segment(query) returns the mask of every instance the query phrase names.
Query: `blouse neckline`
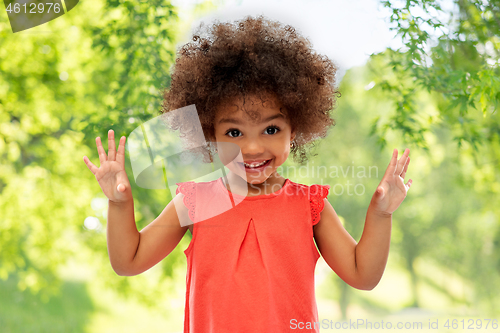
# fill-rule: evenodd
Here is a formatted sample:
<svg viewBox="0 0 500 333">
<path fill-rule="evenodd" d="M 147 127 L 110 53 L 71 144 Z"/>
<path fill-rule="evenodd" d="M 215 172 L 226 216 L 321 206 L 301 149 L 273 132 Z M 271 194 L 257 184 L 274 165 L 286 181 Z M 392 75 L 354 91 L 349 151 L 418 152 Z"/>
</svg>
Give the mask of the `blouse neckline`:
<svg viewBox="0 0 500 333">
<path fill-rule="evenodd" d="M 254 200 L 272 198 L 280 195 L 291 182 L 288 178 L 285 181 L 282 187 L 277 191 L 267 194 L 263 194 L 255 196 L 242 196 L 238 194 L 236 194 L 228 190 L 225 186 L 222 180 L 223 179 L 218 177 L 217 182 L 222 191 L 226 194 L 243 200 Z"/>
</svg>

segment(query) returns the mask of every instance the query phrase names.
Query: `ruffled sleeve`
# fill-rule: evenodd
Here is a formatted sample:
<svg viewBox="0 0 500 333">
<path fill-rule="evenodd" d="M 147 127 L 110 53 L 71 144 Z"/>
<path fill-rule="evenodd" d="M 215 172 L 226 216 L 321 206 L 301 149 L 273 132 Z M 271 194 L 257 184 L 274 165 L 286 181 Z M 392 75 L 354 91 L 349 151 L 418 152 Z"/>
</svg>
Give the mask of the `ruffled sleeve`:
<svg viewBox="0 0 500 333">
<path fill-rule="evenodd" d="M 195 221 L 195 211 L 196 189 L 196 184 L 193 180 L 188 182 L 176 183 L 178 186 L 176 190 L 176 196 L 179 192 L 184 195 L 183 202 L 185 206 L 188 210 L 188 214 L 191 221 Z"/>
<path fill-rule="evenodd" d="M 309 187 L 309 197 L 311 210 L 312 224 L 313 225 L 317 224 L 320 219 L 320 214 L 324 207 L 324 200 L 328 195 L 330 187 L 329 185 L 322 185 L 314 184 Z"/>
</svg>

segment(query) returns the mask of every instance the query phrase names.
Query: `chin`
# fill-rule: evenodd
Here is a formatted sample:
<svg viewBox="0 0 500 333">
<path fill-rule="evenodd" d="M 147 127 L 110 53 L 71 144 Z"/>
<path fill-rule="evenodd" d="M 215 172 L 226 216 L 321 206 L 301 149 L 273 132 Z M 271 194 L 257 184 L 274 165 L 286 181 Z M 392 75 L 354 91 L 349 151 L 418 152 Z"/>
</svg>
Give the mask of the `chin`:
<svg viewBox="0 0 500 333">
<path fill-rule="evenodd" d="M 257 176 L 259 177 L 252 177 L 252 174 L 248 174 L 246 175 L 247 181 L 247 183 L 252 184 L 261 184 L 267 181 L 273 174 L 276 170 L 277 169 L 273 169 L 273 172 L 269 173 L 270 174 L 264 173 L 263 173 Z"/>
<path fill-rule="evenodd" d="M 255 185 L 259 184 L 263 184 L 269 177 L 264 178 L 266 179 L 250 179 L 252 178 L 247 179 L 247 183 Z"/>
</svg>

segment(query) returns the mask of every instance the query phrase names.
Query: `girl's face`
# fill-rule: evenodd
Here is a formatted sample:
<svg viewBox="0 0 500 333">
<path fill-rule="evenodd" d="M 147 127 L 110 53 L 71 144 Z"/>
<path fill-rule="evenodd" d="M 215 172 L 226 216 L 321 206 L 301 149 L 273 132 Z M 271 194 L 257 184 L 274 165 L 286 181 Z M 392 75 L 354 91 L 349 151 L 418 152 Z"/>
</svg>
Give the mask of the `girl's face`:
<svg viewBox="0 0 500 333">
<path fill-rule="evenodd" d="M 290 149 L 290 143 L 295 137 L 288 120 L 280 111 L 281 104 L 273 96 L 264 99 L 254 96 L 247 96 L 243 105 L 243 99 L 237 98 L 222 106 L 218 109 L 215 119 L 215 131 L 216 141 L 220 143 L 231 143 L 239 146 L 244 163 L 234 162 L 233 167 L 237 168 L 237 174 L 246 175 L 247 182 L 251 184 L 263 184 L 271 175 L 275 174 L 277 168 L 285 162 L 289 155 Z M 243 108 L 257 115 L 257 119 L 251 119 Z"/>
</svg>

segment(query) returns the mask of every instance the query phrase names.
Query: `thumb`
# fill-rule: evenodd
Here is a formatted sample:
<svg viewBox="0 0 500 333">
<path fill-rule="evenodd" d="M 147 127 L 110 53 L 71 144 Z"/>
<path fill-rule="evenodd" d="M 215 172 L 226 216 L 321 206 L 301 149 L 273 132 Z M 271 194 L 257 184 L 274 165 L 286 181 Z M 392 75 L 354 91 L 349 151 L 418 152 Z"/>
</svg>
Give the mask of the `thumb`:
<svg viewBox="0 0 500 333">
<path fill-rule="evenodd" d="M 377 188 L 376 193 L 377 199 L 382 199 L 384 197 L 385 193 L 384 188 L 380 186 L 378 187 Z"/>
<path fill-rule="evenodd" d="M 117 187 L 117 191 L 122 193 L 125 192 L 126 188 L 126 186 L 124 184 L 120 183 Z"/>
</svg>

